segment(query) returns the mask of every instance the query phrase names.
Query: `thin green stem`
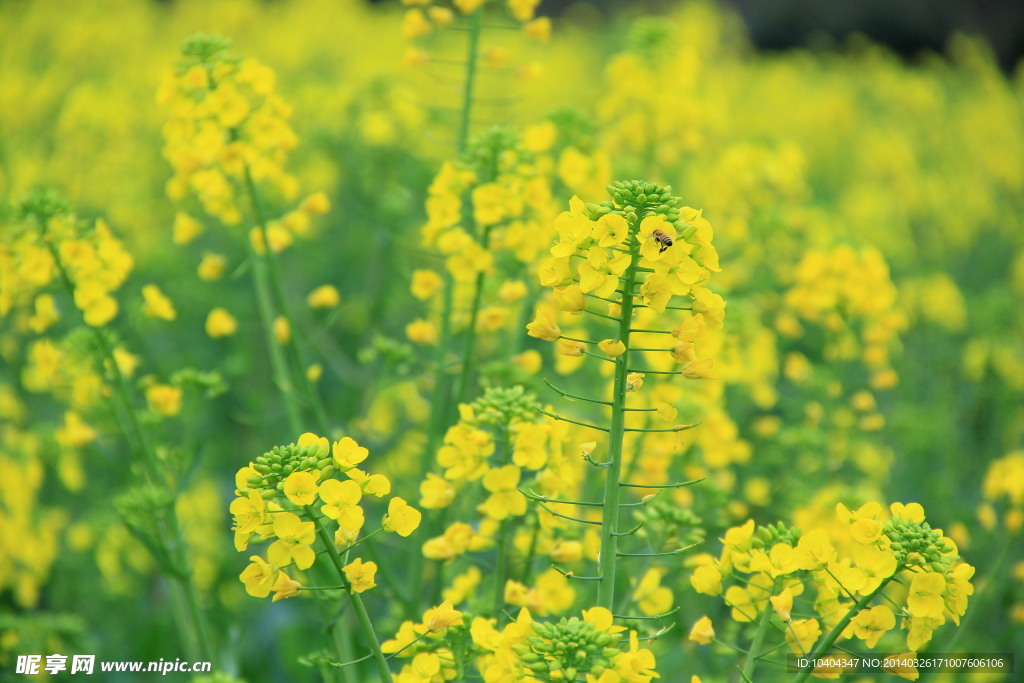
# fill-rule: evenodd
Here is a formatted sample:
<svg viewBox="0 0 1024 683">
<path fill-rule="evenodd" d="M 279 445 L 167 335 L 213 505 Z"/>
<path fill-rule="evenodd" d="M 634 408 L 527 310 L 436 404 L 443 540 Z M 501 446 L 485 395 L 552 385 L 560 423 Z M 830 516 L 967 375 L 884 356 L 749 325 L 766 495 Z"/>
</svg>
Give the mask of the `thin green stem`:
<svg viewBox="0 0 1024 683">
<path fill-rule="evenodd" d="M 392 683 L 392 677 L 371 622 L 358 593 L 350 590 L 349 595 L 365 638 L 372 653 L 381 683 Z M 309 519 L 313 521 L 317 534 L 325 548 L 340 577 L 344 580 L 345 576 L 343 569 L 345 565 L 330 535 L 325 528 L 311 506 L 305 506 L 305 510 Z"/>
<path fill-rule="evenodd" d="M 1000 574 L 1003 565 L 1008 556 L 1010 548 L 1014 543 L 1013 538 L 1010 533 L 1005 533 L 1000 551 L 996 558 L 991 564 L 985 582 L 977 586 L 972 601 L 972 607 L 963 618 L 957 630 L 941 651 L 946 652 L 957 652 L 955 648 L 963 634 L 972 632 L 969 627 L 973 623 L 975 616 L 979 613 L 983 603 L 991 598 L 994 589 L 1008 585 L 999 581 Z"/>
<path fill-rule="evenodd" d="M 451 322 L 454 304 L 454 281 L 448 270 L 444 268 L 444 278 L 442 290 L 441 327 L 434 359 L 434 384 L 431 394 L 431 410 L 427 433 L 426 443 L 421 455 L 417 480 L 422 480 L 433 464 L 447 422 L 449 395 L 449 378 L 444 369 L 446 355 L 451 341 Z M 418 596 L 423 594 L 426 559 L 421 552 L 415 552 L 410 563 L 409 572 L 409 579 L 412 589 L 409 595 Z M 430 537 L 436 536 L 441 528 L 440 514 L 428 514 L 425 521 L 426 531 Z M 409 601 L 406 611 L 406 617 L 413 618 L 418 615 L 415 599 Z"/>
<path fill-rule="evenodd" d="M 442 298 L 441 326 L 434 364 L 435 380 L 431 401 L 431 415 L 427 433 L 427 442 L 421 458 L 419 480 L 430 470 L 449 416 L 449 381 L 444 371 L 445 359 L 451 340 L 451 324 L 454 302 L 454 283 L 450 273 L 445 268 Z M 465 152 L 470 132 L 480 35 L 482 31 L 482 8 L 478 8 L 469 17 L 465 75 L 457 147 L 459 154 Z M 424 566 L 425 560 L 421 552 L 416 552 L 410 564 L 411 595 L 423 595 L 425 576 Z M 427 520 L 427 531 L 433 536 L 438 531 L 440 520 L 436 515 Z M 468 383 L 469 355 L 463 357 L 462 373 Z M 411 617 L 415 616 L 415 608 L 411 602 L 406 614 Z M 482 288 L 478 280 L 477 299 Z M 470 329 L 475 329 L 475 314 Z M 464 381 L 460 374 L 460 385 Z M 461 387 L 458 396 L 463 393 Z"/>
<path fill-rule="evenodd" d="M 895 575 L 902 571 L 903 567 L 897 567 L 896 573 L 882 581 L 874 591 L 864 596 L 851 607 L 844 616 L 813 651 L 808 657 L 809 664 L 802 668 L 793 683 L 803 683 L 811 674 L 813 670 L 813 662 L 828 652 L 855 616 L 869 604 L 873 598 L 885 588 Z"/>
<path fill-rule="evenodd" d="M 185 642 L 194 641 L 204 660 L 213 662 L 213 650 L 205 617 L 199 604 L 198 594 L 188 561 L 187 550 L 178 521 L 173 498 L 166 508 L 166 524 L 169 529 L 157 528 L 155 536 L 176 564 L 168 575 L 179 583 L 186 602 L 184 609 L 191 622 L 190 632 L 182 635 Z M 167 486 L 156 454 L 138 418 L 125 377 L 121 371 L 109 341 L 97 327 L 88 326 L 114 379 L 115 390 L 124 406 L 131 432 L 125 435 L 129 442 L 134 439 L 141 454 L 151 484 L 156 487 Z M 75 287 L 54 244 L 47 238 L 46 243 L 67 292 L 73 299 Z M 45 222 L 41 228 L 45 239 Z"/>
<path fill-rule="evenodd" d="M 537 551 L 538 544 L 541 527 L 541 523 L 539 518 L 539 514 L 535 513 L 532 515 L 533 521 L 533 530 L 529 547 L 525 558 L 523 572 L 521 576 L 521 582 L 525 585 L 529 585 L 532 572 L 532 563 Z"/>
<path fill-rule="evenodd" d="M 466 400 L 469 387 L 469 381 L 473 370 L 475 358 L 476 325 L 482 300 L 486 276 L 484 271 L 477 273 L 474 285 L 475 289 L 465 334 L 462 357 L 462 364 L 455 395 L 455 402 L 457 406 Z M 481 245 L 485 251 L 489 248 L 491 228 L 487 226 L 483 230 Z"/>
<path fill-rule="evenodd" d="M 275 382 L 284 399 L 289 429 L 294 436 L 303 432 L 303 420 L 301 414 L 301 408 L 294 396 L 294 389 L 283 351 L 273 335 L 273 310 L 268 292 L 269 288 L 266 262 L 257 255 L 254 260 L 252 271 L 252 281 L 265 342 L 271 361 L 271 372 Z"/>
<path fill-rule="evenodd" d="M 294 320 L 290 314 L 281 279 L 271 247 L 266 216 L 258 190 L 255 185 L 248 165 L 246 164 L 244 178 L 252 209 L 254 222 L 260 233 L 263 244 L 263 254 L 256 254 L 257 260 L 262 260 L 265 264 L 270 286 L 270 291 L 277 309 L 288 325 L 289 331 L 284 345 L 292 364 L 292 373 L 295 383 L 301 388 L 308 406 L 313 412 L 320 435 L 328 434 L 328 423 L 324 407 L 305 371 L 305 367 L 295 340 L 295 334 L 291 332 L 295 327 Z M 272 347 L 276 345 L 272 332 L 273 319 L 264 320 L 265 331 L 269 331 L 268 342 Z M 261 283 L 266 290 L 267 279 Z"/>
<path fill-rule="evenodd" d="M 500 524 L 497 546 L 495 573 L 494 604 L 492 613 L 496 613 L 505 605 L 504 594 L 504 588 L 508 567 L 508 543 L 511 532 L 511 521 L 506 517 Z M 509 464 L 511 460 L 511 450 L 508 443 L 508 426 L 502 426 L 495 447 L 503 466 Z"/>
<path fill-rule="evenodd" d="M 579 400 L 590 403 L 611 406 L 612 402 L 595 399 L 578 395 L 571 394 L 554 385 L 549 381 L 545 379 L 545 384 L 563 397 L 573 400 Z"/>
<path fill-rule="evenodd" d="M 431 395 L 431 415 L 426 446 L 422 454 L 418 479 L 422 479 L 432 466 L 446 420 L 448 397 L 448 377 L 444 371 L 445 359 L 451 340 L 451 324 L 454 302 L 454 283 L 451 275 L 445 268 L 442 292 L 441 327 L 434 359 L 434 384 Z"/>
<path fill-rule="evenodd" d="M 458 150 L 461 155 L 465 151 L 471 127 L 471 116 L 473 101 L 473 93 L 476 79 L 479 43 L 482 27 L 482 19 L 483 11 L 482 7 L 474 11 L 469 18 L 465 80 L 464 78 L 463 96 L 458 143 Z"/>
</svg>

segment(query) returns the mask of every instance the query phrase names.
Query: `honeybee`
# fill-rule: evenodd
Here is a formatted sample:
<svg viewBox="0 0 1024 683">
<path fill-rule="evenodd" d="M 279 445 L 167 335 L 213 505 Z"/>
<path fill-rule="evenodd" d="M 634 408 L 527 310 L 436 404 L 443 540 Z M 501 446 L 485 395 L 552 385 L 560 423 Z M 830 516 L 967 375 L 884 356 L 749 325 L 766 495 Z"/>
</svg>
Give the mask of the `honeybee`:
<svg viewBox="0 0 1024 683">
<path fill-rule="evenodd" d="M 655 240 L 660 246 L 659 253 L 663 252 L 673 245 L 673 239 L 666 233 L 656 228 L 651 234 L 651 238 Z"/>
</svg>

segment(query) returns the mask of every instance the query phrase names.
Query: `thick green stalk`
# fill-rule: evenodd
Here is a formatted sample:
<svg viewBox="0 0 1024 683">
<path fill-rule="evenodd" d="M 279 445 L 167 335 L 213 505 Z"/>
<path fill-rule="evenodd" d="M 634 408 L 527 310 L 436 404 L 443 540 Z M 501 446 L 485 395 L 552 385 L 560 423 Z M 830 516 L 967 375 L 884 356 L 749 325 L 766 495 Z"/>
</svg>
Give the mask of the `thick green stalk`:
<svg viewBox="0 0 1024 683">
<path fill-rule="evenodd" d="M 372 623 L 359 594 L 354 592 L 350 596 L 358 618 L 361 628 L 372 646 L 375 664 L 377 669 L 378 675 L 383 683 L 390 683 L 393 679 L 375 634 Z"/>
<path fill-rule="evenodd" d="M 371 622 L 358 593 L 350 591 L 349 595 L 368 646 L 370 647 L 381 683 L 392 683 L 392 677 Z M 315 525 L 317 534 L 324 546 L 341 579 L 345 582 L 345 575 L 343 569 L 345 565 L 334 543 L 333 539 L 324 527 L 311 506 L 306 506 L 305 511 Z"/>
<path fill-rule="evenodd" d="M 755 637 L 748 652 L 742 671 L 743 680 L 752 680 L 753 672 L 760 654 L 760 652 L 770 624 L 770 615 L 772 611 L 772 604 L 766 604 L 763 609 L 761 617 Z M 770 593 L 774 595 L 778 580 L 773 583 Z"/>
<path fill-rule="evenodd" d="M 881 582 L 878 588 L 869 594 L 864 596 L 853 605 L 844 616 L 813 651 L 807 656 L 811 663 L 826 654 L 834 644 L 855 616 L 869 604 L 873 598 L 879 594 L 898 573 L 904 568 L 899 566 L 894 574 Z M 813 663 L 801 669 L 793 683 L 802 683 L 813 673 Z"/>
<path fill-rule="evenodd" d="M 619 318 L 618 340 L 627 348 L 615 361 L 612 414 L 609 436 L 609 453 L 603 497 L 603 517 L 601 529 L 600 576 L 598 595 L 598 605 L 613 611 L 616 576 L 617 550 L 617 537 L 619 526 L 620 487 L 625 423 L 625 411 L 631 323 L 634 303 L 632 292 L 635 284 L 639 259 L 639 242 L 634 235 L 630 249 L 631 260 L 624 277 L 623 296 Z M 635 236 L 636 225 L 630 227 Z"/>
<path fill-rule="evenodd" d="M 328 635 L 328 642 L 333 649 L 333 653 L 338 663 L 351 661 L 356 658 L 353 652 L 347 615 L 341 612 L 341 601 L 318 595 L 315 601 L 318 613 Z M 355 678 L 358 672 L 352 667 L 329 667 L 326 671 L 322 669 L 321 676 L 325 683 L 337 681 L 341 683 L 361 683 Z M 313 581 L 317 585 L 329 586 L 334 577 L 330 575 L 326 566 L 314 564 L 309 570 Z M 344 589 L 344 586 L 337 586 L 336 589 Z"/>
<path fill-rule="evenodd" d="M 254 223 L 259 230 L 263 244 L 263 253 L 255 255 L 257 260 L 265 264 L 266 277 L 256 284 L 264 290 L 262 296 L 266 299 L 268 288 L 279 313 L 288 324 L 289 332 L 284 345 L 292 365 L 291 374 L 295 383 L 289 383 L 290 390 L 296 383 L 302 390 L 306 403 L 313 412 L 320 435 L 328 435 L 328 422 L 323 405 L 305 371 L 305 367 L 295 340 L 294 321 L 290 314 L 281 279 L 270 244 L 266 217 L 261 198 L 253 180 L 248 166 L 245 166 L 245 183 L 252 207 Z M 261 302 L 261 317 L 272 353 L 276 342 L 272 332 L 273 318 L 265 319 Z"/>
</svg>

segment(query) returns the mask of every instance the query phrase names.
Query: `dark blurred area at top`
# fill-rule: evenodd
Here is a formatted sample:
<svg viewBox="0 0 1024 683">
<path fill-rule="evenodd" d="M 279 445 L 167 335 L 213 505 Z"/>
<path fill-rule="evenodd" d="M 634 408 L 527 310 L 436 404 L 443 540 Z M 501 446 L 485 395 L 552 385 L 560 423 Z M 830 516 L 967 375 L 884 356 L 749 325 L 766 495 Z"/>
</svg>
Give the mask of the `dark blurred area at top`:
<svg viewBox="0 0 1024 683">
<path fill-rule="evenodd" d="M 951 35 L 958 32 L 982 35 L 990 43 L 1002 68 L 1006 70 L 1012 69 L 1024 53 L 1024 0 L 731 0 L 722 3 L 737 10 L 747 25 L 752 41 L 762 49 L 771 50 L 810 46 L 823 35 L 840 40 L 854 33 L 864 34 L 874 41 L 889 46 L 895 53 L 911 58 L 925 50 L 943 52 Z M 551 5 L 567 4 L 552 0 Z"/>
<path fill-rule="evenodd" d="M 743 18 L 753 44 L 764 50 L 782 50 L 790 48 L 819 46 L 828 39 L 840 43 L 853 34 L 862 34 L 907 58 L 913 58 L 923 51 L 943 52 L 951 36 L 957 32 L 982 35 L 990 43 L 1003 70 L 1011 70 L 1024 53 L 1024 0 L 719 0 L 720 4 L 733 9 Z M 604 12 L 627 8 L 633 13 L 646 11 L 661 13 L 679 4 L 678 0 L 586 0 L 588 4 Z M 542 0 L 538 13 L 557 17 L 571 6 L 581 4 L 581 0 Z"/>
</svg>

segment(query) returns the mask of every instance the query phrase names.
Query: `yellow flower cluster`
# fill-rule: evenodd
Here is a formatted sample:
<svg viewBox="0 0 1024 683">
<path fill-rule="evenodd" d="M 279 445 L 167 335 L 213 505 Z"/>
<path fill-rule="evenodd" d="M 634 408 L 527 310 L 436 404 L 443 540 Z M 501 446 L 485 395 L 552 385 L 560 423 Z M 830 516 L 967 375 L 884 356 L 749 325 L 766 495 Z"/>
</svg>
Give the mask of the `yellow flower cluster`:
<svg viewBox="0 0 1024 683">
<path fill-rule="evenodd" d="M 659 676 L 654 670 L 656 661 L 650 649 L 640 646 L 637 633 L 614 625 L 611 611 L 598 607 L 582 611 L 582 617 L 563 618 L 556 622 L 535 621 L 529 609 L 522 608 L 515 619 L 498 630 L 497 619 L 477 616 L 467 626 L 462 615 L 447 602 L 426 612 L 422 623 L 404 622 L 394 639 L 383 642 L 382 651 L 411 659 L 395 680 L 403 683 L 429 683 L 454 677 L 456 670 L 452 647 L 468 635 L 471 646 L 469 654 L 486 682 L 495 683 L 532 678 L 543 680 L 585 681 L 589 683 L 646 683 Z"/>
<path fill-rule="evenodd" d="M 620 211 L 611 211 L 609 206 L 587 205 L 574 196 L 568 212 L 563 212 L 555 222 L 559 241 L 550 249 L 551 257 L 540 265 L 540 283 L 553 289 L 551 301 L 540 306 L 534 321 L 527 328 L 530 336 L 557 342 L 559 355 L 575 359 L 591 353 L 588 342 L 575 337 L 584 333 L 572 329 L 564 335 L 558 322 L 573 324 L 574 317 L 586 311 L 615 320 L 621 313 L 624 274 L 634 256 L 638 256 L 635 301 L 632 307 L 633 326 L 639 330 L 633 337 L 632 346 L 641 347 L 651 368 L 662 373 L 673 367 L 687 379 L 715 379 L 714 358 L 699 354 L 696 343 L 710 330 L 721 330 L 725 307 L 723 298 L 706 287 L 711 271 L 719 271 L 717 252 L 712 244 L 712 227 L 699 211 L 688 207 L 677 210 L 672 221 L 659 212 L 644 216 L 631 225 Z M 626 340 L 610 338 L 594 344 L 605 357 L 616 358 L 626 351 Z M 667 310 L 687 310 L 692 313 L 675 326 L 663 317 Z M 643 373 L 633 373 L 630 377 L 631 392 L 643 385 Z M 671 330 L 671 346 L 665 346 L 664 337 L 647 331 Z M 689 306 L 672 304 L 674 296 L 686 296 L 693 302 Z M 564 373 L 577 366 L 563 363 L 557 368 Z M 675 417 L 669 409 L 660 414 L 670 420 Z"/>
<path fill-rule="evenodd" d="M 181 47 L 186 59 L 174 69 L 165 72 L 156 100 L 170 112 L 163 130 L 165 145 L 162 152 L 176 173 L 166 184 L 169 197 L 178 201 L 194 195 L 204 211 L 229 226 L 242 222 L 246 194 L 250 203 L 260 202 L 253 195 L 256 185 L 273 188 L 277 197 L 292 202 L 299 192 L 298 180 L 284 169 L 289 153 L 299 142 L 288 122 L 292 109 L 275 94 L 275 72 L 253 59 L 233 59 L 226 56 L 227 42 L 215 36 L 194 36 Z M 266 235 L 255 230 L 251 237 L 254 249 L 279 251 L 310 231 L 310 216 L 328 211 L 329 203 L 323 192 L 308 197 L 296 208 L 266 226 Z M 190 241 L 203 230 L 201 224 L 187 213 L 179 212 L 174 225 L 174 242 L 182 244 Z M 262 214 L 262 207 L 253 207 L 254 214 Z"/>
<path fill-rule="evenodd" d="M 802 531 L 779 526 L 756 528 L 753 519 L 726 532 L 720 558 L 703 557 L 689 579 L 697 593 L 722 596 L 736 622 L 747 623 L 767 618 L 796 654 L 829 652 L 838 639 L 859 638 L 872 649 L 886 633 L 898 627 L 904 629 L 906 649 L 916 652 L 930 640 L 934 631 L 948 620 L 959 624 L 973 590 L 970 580 L 975 569 L 960 559 L 954 542 L 926 524 L 923 510 L 917 503 L 890 505 L 891 517 L 876 503 L 869 503 L 852 512 L 840 503 L 837 508 L 841 536 L 833 537 L 825 527 Z M 706 643 L 714 634 L 709 621 L 701 620 L 694 627 L 690 639 Z M 812 617 L 793 607 L 794 597 L 801 597 L 801 603 L 812 605 Z M 823 639 L 823 628 L 831 632 Z"/>
<path fill-rule="evenodd" d="M 250 595 L 264 597 L 275 591 L 274 600 L 297 595 L 300 584 L 283 570 L 291 565 L 298 570 L 308 570 L 314 563 L 317 556 L 312 546 L 318 541 L 329 548 L 328 555 L 337 563 L 339 556 L 337 548 L 350 549 L 358 545 L 365 519 L 361 502 L 365 494 L 383 499 L 390 493 L 391 483 L 384 475 L 368 473 L 358 467 L 368 456 L 368 451 L 348 436 L 331 444 L 325 437 L 306 432 L 294 445 L 276 448 L 239 470 L 236 476 L 236 497 L 229 506 L 234 518 L 235 546 L 240 552 L 246 550 L 254 537 L 259 543 L 275 539 L 267 550 L 267 561 L 255 554 L 240 577 Z M 399 497 L 392 497 L 379 529 L 363 539 L 382 531 L 408 537 L 419 525 L 422 514 Z M 376 564 L 358 559 L 338 567 L 352 593 L 360 593 L 375 586 Z M 332 477 L 336 472 L 345 474 L 345 480 Z"/>
<path fill-rule="evenodd" d="M 522 32 L 526 37 L 541 42 L 548 42 L 551 31 L 551 23 L 549 17 L 534 17 L 539 0 L 494 0 L 453 0 L 449 3 L 432 0 L 402 0 L 407 7 L 402 20 L 402 34 L 404 39 L 418 42 L 438 30 L 462 25 L 476 14 L 485 10 L 487 5 L 506 4 L 506 12 L 521 25 Z M 507 51 L 499 47 L 484 48 L 482 55 L 486 63 L 493 66 L 504 66 Z M 411 47 L 406 55 L 406 64 L 416 66 L 430 61 L 430 54 L 421 49 Z"/>
<path fill-rule="evenodd" d="M 782 334 L 793 337 L 802 334 L 797 318 L 822 326 L 830 337 L 824 351 L 829 360 L 840 361 L 860 357 L 873 372 L 872 384 L 879 389 L 890 388 L 897 380 L 890 366 L 889 350 L 906 326 L 906 318 L 896 307 L 896 288 L 890 278 L 887 263 L 880 252 L 873 248 L 854 249 L 848 246 L 840 246 L 830 250 L 806 252 L 793 274 L 794 282 L 784 299 L 784 306 L 776 324 Z"/>
<path fill-rule="evenodd" d="M 604 212 L 597 218 L 577 196 L 570 201 L 570 209 L 559 216 L 555 224 L 559 240 L 551 249 L 551 257 L 541 267 L 541 284 L 553 288 L 558 309 L 570 313 L 579 313 L 585 309 L 584 295 L 593 292 L 597 298 L 607 298 L 615 293 L 619 278 L 629 264 L 629 247 L 635 241 L 640 240 L 640 266 L 650 273 L 641 279 L 641 297 L 645 307 L 662 314 L 673 296 L 689 296 L 695 301 L 693 321 L 676 336 L 684 343 L 693 343 L 702 327 L 720 328 L 724 317 L 724 300 L 706 288 L 709 271 L 718 271 L 718 256 L 711 242 L 713 234 L 710 225 L 697 210 L 686 207 L 681 210 L 682 237 L 675 225 L 659 214 L 645 216 L 634 231 L 620 213 Z M 686 349 L 679 348 L 678 354 L 681 360 L 690 357 Z"/>
<path fill-rule="evenodd" d="M 553 497 L 576 494 L 581 477 L 579 463 L 568 459 L 564 446 L 568 433 L 566 425 L 551 421 L 537 422 L 534 411 L 524 408 L 533 399 L 519 392 L 515 396 L 523 402 L 519 412 L 500 417 L 498 423 L 491 422 L 478 403 L 460 405 L 461 420 L 449 429 L 436 456 L 437 465 L 443 469 L 442 476 L 429 472 L 420 486 L 420 505 L 426 509 L 443 509 L 461 501 L 459 509 L 480 515 L 481 522 L 473 526 L 460 521 L 452 522 L 444 533 L 425 542 L 422 551 L 429 559 L 449 561 L 464 553 L 484 550 L 493 547 L 500 523 L 522 517 L 528 513 L 527 499 L 519 489 L 536 488 Z M 553 543 L 550 534 L 557 524 L 535 539 L 542 549 Z M 474 511 L 467 509 L 464 502 L 478 496 L 481 500 Z M 496 449 L 503 460 L 492 464 Z"/>
<path fill-rule="evenodd" d="M 429 187 L 425 206 L 428 219 L 421 229 L 423 245 L 439 253 L 454 284 L 451 319 L 455 331 L 474 325 L 474 331 L 494 333 L 517 322 L 518 310 L 531 290 L 519 277 L 523 264 L 532 266 L 547 245 L 542 226 L 549 218 L 551 196 L 548 181 L 509 131 L 494 128 L 471 141 L 469 156 L 464 161 L 444 163 Z M 412 342 L 435 345 L 439 339 L 439 322 L 445 317 L 444 302 L 446 291 L 443 278 L 434 271 L 423 269 L 415 271 L 411 284 L 411 294 L 432 307 L 430 316 L 412 321 L 405 331 Z M 473 306 L 481 287 L 487 288 L 480 295 L 487 304 Z"/>
<path fill-rule="evenodd" d="M 1017 450 L 989 463 L 982 485 L 982 493 L 986 501 L 978 508 L 978 517 L 983 526 L 989 529 L 995 528 L 998 523 L 997 505 L 1001 503 L 1005 505 L 1003 524 L 1008 533 L 1017 534 L 1024 526 L 1024 451 Z"/>
<path fill-rule="evenodd" d="M 134 268 L 134 259 L 103 219 L 97 219 L 90 227 L 69 213 L 62 212 L 56 215 L 37 214 L 20 225 L 17 237 L 0 245 L 0 315 L 6 316 L 16 309 L 21 314 L 16 318 L 20 332 L 42 333 L 59 319 L 59 315 L 54 298 L 45 289 L 66 277 L 74 290 L 74 303 L 81 311 L 86 323 L 96 327 L 104 326 L 118 314 L 119 305 L 114 295 Z M 33 220 L 37 225 L 28 225 Z"/>
<path fill-rule="evenodd" d="M 38 604 L 43 587 L 48 583 L 52 568 L 59 555 L 62 534 L 58 531 L 67 527 L 68 521 L 65 512 L 48 504 L 43 494 L 44 472 L 41 441 L 33 435 L 21 431 L 9 424 L 0 437 L 0 523 L 5 531 L 0 542 L 0 591 L 10 595 L 11 600 L 21 608 L 32 609 Z M 9 398 L 4 401 L 7 409 L 15 407 Z M 5 410 L 2 416 L 7 419 L 14 417 Z"/>
<path fill-rule="evenodd" d="M 256 179 L 273 183 L 286 198 L 295 196 L 298 190 L 296 180 L 282 169 L 288 152 L 296 146 L 297 139 L 287 122 L 291 111 L 274 93 L 274 72 L 255 60 L 227 60 L 224 55 L 226 44 L 199 37 L 186 44 L 183 49 L 188 60 L 172 71 L 165 72 L 157 96 L 157 102 L 168 109 L 170 117 L 164 128 L 164 155 L 174 168 L 175 176 L 168 182 L 168 192 L 172 199 L 181 199 L 193 192 L 207 212 L 229 225 L 240 223 L 242 215 L 235 185 L 243 183 L 248 172 Z"/>
</svg>

